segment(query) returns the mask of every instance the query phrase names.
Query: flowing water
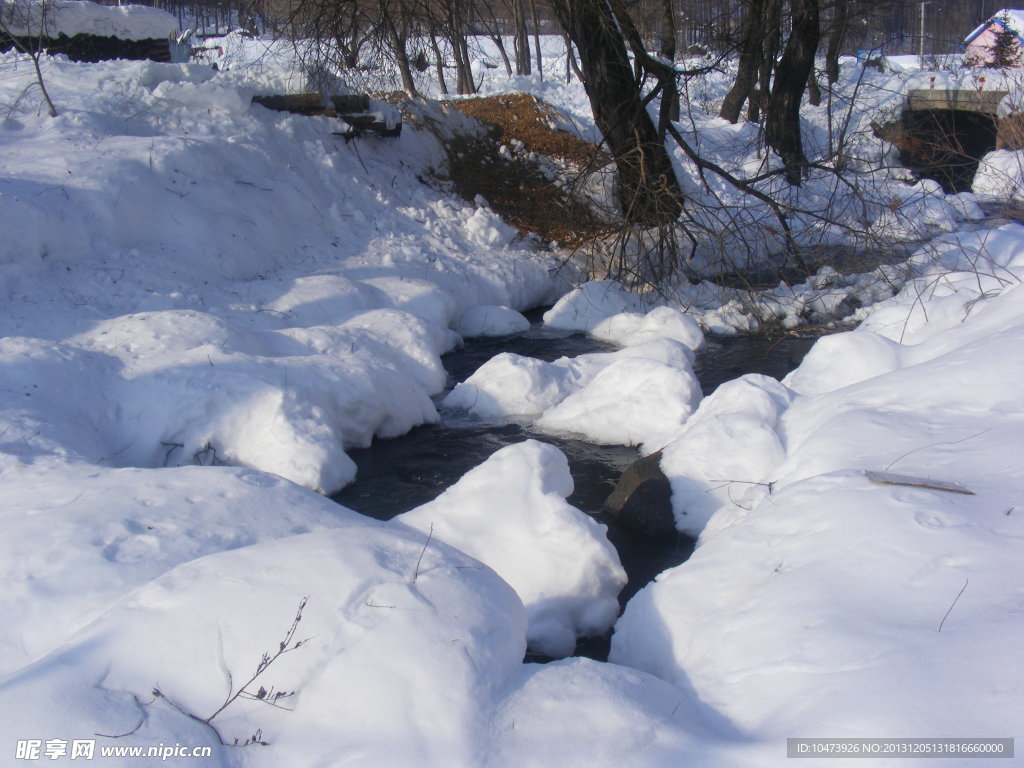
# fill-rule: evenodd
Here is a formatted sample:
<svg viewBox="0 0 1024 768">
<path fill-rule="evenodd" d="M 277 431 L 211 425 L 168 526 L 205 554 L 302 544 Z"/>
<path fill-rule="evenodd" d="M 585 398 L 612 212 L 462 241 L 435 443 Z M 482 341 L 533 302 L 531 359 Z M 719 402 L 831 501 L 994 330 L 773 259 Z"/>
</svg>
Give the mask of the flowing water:
<svg viewBox="0 0 1024 768">
<path fill-rule="evenodd" d="M 602 504 L 612 492 L 623 470 L 640 456 L 634 447 L 597 445 L 582 440 L 541 434 L 521 425 L 499 425 L 476 422 L 464 416 L 442 413 L 442 423 L 418 427 L 400 438 L 375 441 L 370 448 L 348 451 L 358 468 L 357 481 L 334 496 L 334 500 L 361 513 L 384 521 L 433 499 L 500 448 L 532 438 L 556 445 L 567 457 L 575 488 L 568 502 L 607 525 L 609 541 L 615 546 L 630 580 L 619 597 L 621 605 L 660 572 L 684 561 L 693 551 L 694 539 L 681 535 L 655 539 L 633 531 L 601 513 Z M 719 385 L 746 373 L 763 373 L 780 379 L 797 365 L 813 341 L 790 335 L 778 338 L 758 336 L 709 340 L 707 349 L 699 354 L 694 367 L 706 396 Z M 451 385 L 464 380 L 490 358 L 504 351 L 547 360 L 615 348 L 584 335 L 553 331 L 538 325 L 518 336 L 474 340 L 443 358 Z M 608 637 L 581 641 L 576 653 L 597 658 L 606 658 Z"/>
</svg>

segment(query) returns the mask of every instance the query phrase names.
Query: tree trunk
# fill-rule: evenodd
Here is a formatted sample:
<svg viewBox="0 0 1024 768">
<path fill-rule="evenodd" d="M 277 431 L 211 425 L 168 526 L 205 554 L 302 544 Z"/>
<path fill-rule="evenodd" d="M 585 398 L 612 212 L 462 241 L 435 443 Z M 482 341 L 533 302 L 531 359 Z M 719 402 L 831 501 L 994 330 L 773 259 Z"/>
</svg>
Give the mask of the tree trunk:
<svg viewBox="0 0 1024 768">
<path fill-rule="evenodd" d="M 456 51 L 457 93 L 464 95 L 476 94 L 477 89 L 472 74 L 471 61 L 466 36 L 461 31 L 454 35 L 452 41 L 453 51 Z"/>
<path fill-rule="evenodd" d="M 566 85 L 571 81 L 570 73 L 572 73 L 582 82 L 584 78 L 573 49 L 573 45 L 571 40 L 567 34 L 563 33 L 563 37 L 566 50 L 566 55 L 567 59 L 566 66 Z"/>
<path fill-rule="evenodd" d="M 749 103 L 749 121 L 754 122 L 759 122 L 763 113 L 767 110 L 771 85 L 781 43 L 781 32 L 782 0 L 764 0 L 764 42 L 758 66 L 758 86 L 752 94 Z"/>
<path fill-rule="evenodd" d="M 742 38 L 740 44 L 737 75 L 733 85 L 723 101 L 719 116 L 733 124 L 737 123 L 744 103 L 752 96 L 756 83 L 763 50 L 765 29 L 765 0 L 748 0 Z"/>
<path fill-rule="evenodd" d="M 839 80 L 839 57 L 848 26 L 848 6 L 846 2 L 838 2 L 835 8 L 833 23 L 830 33 L 826 53 L 826 71 L 829 84 L 832 85 Z"/>
<path fill-rule="evenodd" d="M 490 35 L 490 38 L 495 45 L 503 62 L 507 76 L 511 78 L 513 75 L 513 70 L 511 61 L 509 57 L 501 35 L 499 34 Z"/>
<path fill-rule="evenodd" d="M 649 225 L 662 224 L 674 220 L 681 210 L 681 195 L 668 154 L 641 99 L 640 88 L 634 76 L 618 21 L 605 0 L 553 0 L 552 5 L 563 27 L 578 50 L 585 88 L 591 103 L 597 126 L 601 131 L 617 165 L 622 212 L 626 222 Z"/>
<path fill-rule="evenodd" d="M 659 42 L 659 54 L 668 62 L 674 65 L 677 49 L 677 39 L 675 20 L 675 13 L 673 0 L 662 0 L 661 5 L 662 18 L 661 31 Z M 662 94 L 663 118 L 673 121 L 678 121 L 680 116 L 678 85 L 674 77 L 671 82 L 665 84 L 665 89 Z M 665 136 L 665 131 L 659 127 L 659 134 Z"/>
<path fill-rule="evenodd" d="M 516 61 L 516 75 L 527 76 L 531 74 L 531 66 L 530 45 L 528 33 L 527 20 L 525 4 L 526 0 L 514 0 L 514 25 L 515 29 L 514 46 Z"/>
<path fill-rule="evenodd" d="M 540 37 L 540 27 L 537 6 L 534 0 L 531 0 L 531 8 L 534 31 L 534 37 L 537 73 L 539 79 L 543 80 L 543 61 Z"/>
<path fill-rule="evenodd" d="M 441 95 L 448 95 L 449 91 L 444 74 L 444 57 L 435 34 L 431 31 L 430 36 L 431 45 L 435 56 L 435 61 L 437 73 L 439 88 Z"/>
<path fill-rule="evenodd" d="M 765 118 L 765 133 L 766 141 L 782 159 L 786 172 L 786 177 L 790 184 L 799 187 L 806 160 L 802 146 L 800 126 L 800 108 L 803 94 L 812 70 L 819 37 L 819 17 L 817 0 L 792 0 L 792 28 L 781 60 L 778 65 Z"/>
<path fill-rule="evenodd" d="M 822 98 L 822 93 L 817 80 L 815 69 L 813 63 L 808 78 L 807 83 L 808 103 L 812 106 L 820 106 Z"/>
<path fill-rule="evenodd" d="M 417 95 L 417 91 L 412 74 L 411 66 L 405 45 L 404 37 L 400 35 L 391 13 L 385 4 L 381 4 L 381 16 L 388 41 L 396 60 L 405 92 L 411 96 Z"/>
</svg>

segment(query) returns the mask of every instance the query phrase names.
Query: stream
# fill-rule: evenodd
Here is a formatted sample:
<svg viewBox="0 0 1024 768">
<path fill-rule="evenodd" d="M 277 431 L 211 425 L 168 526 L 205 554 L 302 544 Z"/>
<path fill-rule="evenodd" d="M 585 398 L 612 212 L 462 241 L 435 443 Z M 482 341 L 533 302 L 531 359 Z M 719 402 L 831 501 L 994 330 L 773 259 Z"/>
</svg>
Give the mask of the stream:
<svg viewBox="0 0 1024 768">
<path fill-rule="evenodd" d="M 692 552 L 696 540 L 684 535 L 654 539 L 624 526 L 599 511 L 625 468 L 641 456 L 634 447 L 596 444 L 577 439 L 542 434 L 522 425 L 483 423 L 462 415 L 442 411 L 440 424 L 421 426 L 398 438 L 376 441 L 368 448 L 348 451 L 358 468 L 357 481 L 332 497 L 336 502 L 376 519 L 386 520 L 436 498 L 463 475 L 502 447 L 534 438 L 557 446 L 567 457 L 575 488 L 568 502 L 608 526 L 608 538 L 616 548 L 629 581 L 618 597 L 622 606 L 661 571 L 684 562 Z M 814 339 L 797 337 L 742 336 L 709 339 L 706 350 L 698 354 L 694 367 L 705 395 L 711 394 L 718 385 L 747 373 L 761 373 L 780 378 L 797 366 Z M 548 361 L 598 351 L 610 351 L 617 348 L 582 334 L 549 330 L 540 323 L 538 311 L 532 329 L 515 336 L 472 340 L 442 358 L 449 377 L 449 387 L 469 377 L 478 367 L 497 354 L 507 351 Z M 580 640 L 576 654 L 598 659 L 607 658 L 609 637 Z"/>
</svg>

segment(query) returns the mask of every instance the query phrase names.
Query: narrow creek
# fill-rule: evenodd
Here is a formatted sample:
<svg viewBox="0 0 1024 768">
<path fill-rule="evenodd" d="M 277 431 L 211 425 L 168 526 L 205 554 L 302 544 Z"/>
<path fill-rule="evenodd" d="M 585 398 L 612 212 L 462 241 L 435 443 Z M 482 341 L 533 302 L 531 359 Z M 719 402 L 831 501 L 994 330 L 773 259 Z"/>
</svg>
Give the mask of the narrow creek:
<svg viewBox="0 0 1024 768">
<path fill-rule="evenodd" d="M 621 607 L 661 571 L 685 561 L 692 552 L 695 541 L 686 535 L 655 539 L 626 527 L 601 512 L 602 505 L 613 490 L 623 470 L 641 456 L 634 447 L 594 444 L 581 440 L 538 433 L 525 426 L 482 423 L 443 411 L 440 424 L 420 426 L 400 438 L 375 441 L 370 448 L 348 451 L 358 468 L 357 481 L 332 497 L 336 502 L 376 519 L 386 520 L 436 498 L 459 478 L 501 448 L 533 438 L 553 444 L 567 456 L 575 487 L 569 503 L 608 526 L 608 538 L 617 550 L 629 580 L 619 597 Z M 695 369 L 705 395 L 712 393 L 718 385 L 747 373 L 763 373 L 780 379 L 797 365 L 814 341 L 796 336 L 742 336 L 709 339 L 707 348 L 696 357 Z M 548 360 L 616 348 L 582 334 L 551 331 L 540 324 L 538 311 L 532 329 L 516 336 L 472 340 L 443 358 L 451 386 L 469 377 L 478 367 L 497 354 L 507 352 Z M 576 654 L 601 660 L 607 657 L 608 637 L 580 640 Z"/>
</svg>

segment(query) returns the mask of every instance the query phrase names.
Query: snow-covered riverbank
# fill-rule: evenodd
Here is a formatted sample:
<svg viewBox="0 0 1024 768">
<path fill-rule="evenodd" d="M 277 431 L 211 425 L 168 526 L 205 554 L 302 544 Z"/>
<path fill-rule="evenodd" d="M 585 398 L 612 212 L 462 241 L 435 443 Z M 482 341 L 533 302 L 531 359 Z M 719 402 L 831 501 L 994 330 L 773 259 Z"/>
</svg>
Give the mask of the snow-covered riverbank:
<svg viewBox="0 0 1024 768">
<path fill-rule="evenodd" d="M 249 105 L 247 88 L 198 66 L 45 63 L 60 118 L 41 117 L 17 98 L 33 74 L 24 58 L 1 56 L 0 104 L 14 107 L 0 126 L 0 604 L 0 754 L 15 755 L 18 741 L 35 740 L 70 759 L 73 740 L 96 740 L 99 746 L 211 745 L 210 765 L 317 766 L 775 765 L 789 736 L 1016 736 L 1024 719 L 1018 640 L 1024 633 L 1024 444 L 1019 382 L 1024 374 L 1024 227 L 947 234 L 910 264 L 915 278 L 895 298 L 863 311 L 864 326 L 823 340 L 785 382 L 749 376 L 704 399 L 689 387 L 693 323 L 661 308 L 652 315 L 608 285 L 609 304 L 567 297 L 560 312 L 632 345 L 571 382 L 564 370 L 541 372 L 525 394 L 553 429 L 581 432 L 629 423 L 629 439 L 664 452 L 681 528 L 703 534 L 696 555 L 635 598 L 616 631 L 612 665 L 574 658 L 543 666 L 522 664 L 527 642 L 563 653 L 574 637 L 609 625 L 622 572 L 599 527 L 563 501 L 573 482 L 558 451 L 534 442 L 504 450 L 435 502 L 391 524 L 367 520 L 321 497 L 353 477 L 345 450 L 434 419 L 444 380 L 439 355 L 459 342 L 454 328 L 481 330 L 480 305 L 495 323 L 566 292 L 551 276 L 556 263 L 522 243 L 486 206 L 464 204 L 418 181 L 443 155 L 428 132 L 407 129 L 395 142 L 338 143 L 329 120 L 282 115 Z M 975 495 L 870 482 L 866 469 L 961 483 Z M 209 719 L 289 639 L 287 649 L 246 690 L 292 693 L 274 703 L 240 697 Z M 741 318 L 739 307 L 691 300 L 697 317 Z M 934 194 L 924 206 L 953 228 L 957 205 Z M 212 727 L 228 743 L 258 735 L 271 746 L 222 747 Z"/>
</svg>

